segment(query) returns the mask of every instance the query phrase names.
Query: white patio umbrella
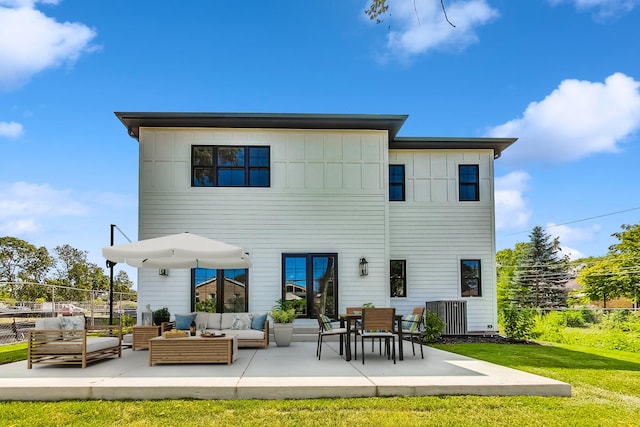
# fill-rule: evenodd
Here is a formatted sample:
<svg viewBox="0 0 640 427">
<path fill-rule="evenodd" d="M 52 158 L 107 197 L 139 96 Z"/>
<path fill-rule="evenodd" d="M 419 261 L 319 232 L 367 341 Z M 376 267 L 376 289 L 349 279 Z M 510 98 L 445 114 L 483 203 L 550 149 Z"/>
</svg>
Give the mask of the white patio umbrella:
<svg viewBox="0 0 640 427">
<path fill-rule="evenodd" d="M 130 243 L 106 247 L 102 248 L 102 255 L 109 261 L 117 263 L 125 263 L 131 266 L 141 268 L 164 268 L 169 269 L 174 268 L 250 268 L 251 260 L 241 247 L 228 244 L 191 233 L 181 233 L 161 237 L 148 239 Z"/>
</svg>

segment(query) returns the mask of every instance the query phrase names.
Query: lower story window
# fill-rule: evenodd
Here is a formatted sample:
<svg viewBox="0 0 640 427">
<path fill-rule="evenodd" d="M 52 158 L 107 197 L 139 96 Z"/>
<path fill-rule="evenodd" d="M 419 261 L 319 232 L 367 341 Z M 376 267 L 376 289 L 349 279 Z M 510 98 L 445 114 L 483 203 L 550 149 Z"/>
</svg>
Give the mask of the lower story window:
<svg viewBox="0 0 640 427">
<path fill-rule="evenodd" d="M 193 270 L 193 310 L 198 311 L 217 312 L 221 313 L 226 312 L 248 312 L 247 269 L 228 269 L 222 270 L 199 268 Z"/>
<path fill-rule="evenodd" d="M 406 260 L 390 260 L 390 293 L 391 297 L 406 297 Z"/>
<path fill-rule="evenodd" d="M 461 297 L 481 297 L 481 264 L 480 260 L 461 260 Z"/>
</svg>

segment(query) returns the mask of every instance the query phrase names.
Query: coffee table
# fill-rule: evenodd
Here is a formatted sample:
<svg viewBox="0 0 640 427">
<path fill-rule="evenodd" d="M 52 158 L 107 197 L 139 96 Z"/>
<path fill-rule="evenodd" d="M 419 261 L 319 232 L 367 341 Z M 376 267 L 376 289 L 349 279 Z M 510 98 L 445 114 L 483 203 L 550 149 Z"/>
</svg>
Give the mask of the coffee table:
<svg viewBox="0 0 640 427">
<path fill-rule="evenodd" d="M 199 336 L 190 337 L 166 338 L 162 336 L 149 339 L 149 366 L 153 366 L 154 363 L 223 363 L 230 364 L 237 359 L 238 348 L 236 335 L 210 338 L 204 338 Z"/>
</svg>

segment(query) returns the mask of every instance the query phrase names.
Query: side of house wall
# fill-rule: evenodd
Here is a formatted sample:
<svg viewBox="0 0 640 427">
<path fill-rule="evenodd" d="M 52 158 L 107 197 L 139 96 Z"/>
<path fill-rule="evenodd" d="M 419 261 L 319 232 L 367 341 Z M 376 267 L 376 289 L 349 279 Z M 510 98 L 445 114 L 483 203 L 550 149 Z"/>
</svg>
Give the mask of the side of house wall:
<svg viewBox="0 0 640 427">
<path fill-rule="evenodd" d="M 497 310 L 496 306 L 493 159 L 493 150 L 480 150 L 467 152 L 438 150 L 392 150 L 389 155 L 390 164 L 405 164 L 406 201 L 400 202 L 390 202 L 390 259 L 406 260 L 407 270 L 407 296 L 402 298 L 392 298 L 391 303 L 402 313 L 410 312 L 413 306 L 424 306 L 426 301 L 451 300 L 467 300 L 468 331 L 497 330 Z M 480 202 L 458 201 L 458 168 L 459 164 L 478 164 L 480 176 Z M 460 273 L 460 263 L 462 259 L 481 259 L 481 275 L 482 297 L 461 298 Z"/>
<path fill-rule="evenodd" d="M 387 133 L 383 131 L 319 131 L 309 130 L 141 128 L 140 143 L 139 239 L 187 231 L 243 247 L 251 256 L 254 265 L 249 271 L 249 310 L 268 311 L 281 294 L 281 257 L 283 253 L 338 253 L 339 308 L 370 301 L 385 306 L 389 301 L 388 278 L 388 146 Z M 270 168 L 271 184 L 270 188 L 226 187 L 191 187 L 191 145 L 257 145 L 270 147 Z M 170 270 L 168 276 L 159 276 L 155 269 L 140 269 L 138 282 L 140 307 L 151 304 L 153 310 L 166 305 L 172 314 L 188 312 L 190 304 L 190 272 L 186 270 Z M 359 277 L 358 262 L 363 255 L 369 262 L 369 276 Z"/>
</svg>

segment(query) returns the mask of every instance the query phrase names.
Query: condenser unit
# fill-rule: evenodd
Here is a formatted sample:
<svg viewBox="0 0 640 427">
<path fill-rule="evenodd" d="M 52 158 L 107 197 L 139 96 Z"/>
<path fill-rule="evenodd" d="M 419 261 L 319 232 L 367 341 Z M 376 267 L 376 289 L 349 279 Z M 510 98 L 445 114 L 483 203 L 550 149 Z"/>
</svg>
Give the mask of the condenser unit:
<svg viewBox="0 0 640 427">
<path fill-rule="evenodd" d="M 460 301 L 455 300 L 451 301 L 426 301 L 426 309 L 429 311 L 434 312 L 446 323 L 446 327 L 442 335 L 467 335 L 467 318 L 466 301 Z"/>
</svg>

